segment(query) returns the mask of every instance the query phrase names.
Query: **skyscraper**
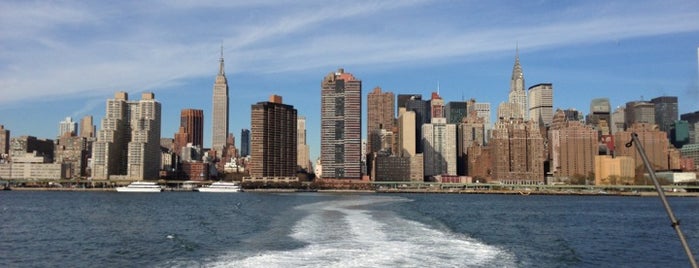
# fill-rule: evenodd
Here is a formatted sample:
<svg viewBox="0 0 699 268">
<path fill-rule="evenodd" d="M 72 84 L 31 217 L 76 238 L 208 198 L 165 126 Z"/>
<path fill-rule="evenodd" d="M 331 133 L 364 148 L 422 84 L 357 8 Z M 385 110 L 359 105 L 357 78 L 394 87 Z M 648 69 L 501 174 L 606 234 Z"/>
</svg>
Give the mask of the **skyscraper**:
<svg viewBox="0 0 699 268">
<path fill-rule="evenodd" d="M 4 128 L 4 125 L 0 125 L 0 159 L 3 159 L 2 155 L 7 154 L 9 154 L 10 136 L 10 131 Z"/>
<path fill-rule="evenodd" d="M 321 150 L 322 174 L 323 178 L 344 178 L 361 179 L 361 116 L 361 80 L 357 79 L 350 73 L 345 73 L 342 68 L 336 72 L 332 72 L 325 76 L 321 84 Z"/>
<path fill-rule="evenodd" d="M 473 107 L 469 108 L 467 102 L 461 101 L 453 101 L 449 102 L 445 105 L 444 112 L 447 119 L 447 123 L 452 124 L 457 124 L 461 123 L 461 120 L 466 117 L 468 113 L 468 109 L 473 109 Z"/>
<path fill-rule="evenodd" d="M 179 131 L 175 135 L 175 152 L 179 154 L 182 147 L 186 147 L 189 142 L 194 146 L 199 146 L 199 148 L 203 148 L 203 121 L 204 119 L 203 110 L 197 109 L 184 109 L 181 111 L 180 126 Z"/>
<path fill-rule="evenodd" d="M 649 102 L 643 101 L 632 101 L 626 103 L 625 114 L 625 129 L 631 128 L 633 124 L 637 123 L 652 124 L 656 124 L 655 119 L 655 108 L 654 104 Z"/>
<path fill-rule="evenodd" d="M 78 126 L 77 127 L 77 122 L 72 121 L 72 117 L 66 117 L 64 121 L 60 121 L 59 126 L 58 137 L 64 136 L 64 135 L 68 134 L 72 136 L 76 135 Z"/>
<path fill-rule="evenodd" d="M 467 156 L 468 148 L 474 145 L 484 146 L 486 142 L 487 131 L 485 126 L 484 119 L 478 116 L 476 111 L 474 110 L 461 121 L 457 126 L 457 173 L 460 175 L 465 175 L 468 173 Z"/>
<path fill-rule="evenodd" d="M 650 102 L 654 104 L 655 112 L 655 122 L 658 126 L 660 130 L 670 134 L 670 131 L 674 123 L 679 119 L 678 106 L 678 98 L 675 96 L 663 96 L 654 98 Z"/>
<path fill-rule="evenodd" d="M 160 140 L 161 128 L 161 104 L 155 100 L 153 93 L 143 93 L 141 101 L 129 101 L 127 92 L 116 92 L 114 99 L 107 99 L 106 113 L 102 121 L 101 128 L 98 133 L 97 140 L 93 145 L 93 167 L 92 176 L 96 179 L 125 180 L 133 180 L 154 179 L 158 178 L 161 160 Z"/>
<path fill-rule="evenodd" d="M 240 155 L 241 157 L 245 157 L 250 155 L 250 130 L 248 129 L 242 129 L 241 132 L 241 150 Z"/>
<path fill-rule="evenodd" d="M 297 169 L 297 111 L 293 106 L 284 104 L 283 105 L 281 97 L 273 95 L 268 102 L 259 102 L 251 106 L 251 132 L 252 136 L 251 145 L 250 174 L 251 178 L 267 178 L 280 179 L 295 178 Z"/>
<path fill-rule="evenodd" d="M 367 127 L 368 143 L 367 148 L 369 149 L 369 153 L 377 152 L 381 150 L 380 134 L 382 129 L 385 130 L 392 130 L 395 118 L 395 98 L 393 92 L 382 92 L 381 87 L 377 87 L 367 95 Z"/>
<path fill-rule="evenodd" d="M 533 121 L 541 126 L 545 126 L 550 125 L 553 117 L 553 87 L 551 83 L 542 83 L 529 87 L 529 120 Z"/>
<path fill-rule="evenodd" d="M 91 115 L 86 115 L 81 119 L 80 124 L 80 131 L 79 136 L 87 138 L 91 138 L 95 137 L 96 130 L 96 126 L 94 125 L 93 118 Z"/>
<path fill-rule="evenodd" d="M 410 99 L 406 103 L 406 111 L 411 111 L 415 113 L 415 121 L 414 128 L 416 140 L 416 153 L 423 153 L 421 144 L 420 137 L 422 137 L 422 125 L 430 122 L 431 118 L 431 109 L 429 101 L 422 100 L 420 95 L 415 95 Z"/>
<path fill-rule="evenodd" d="M 445 175 L 457 175 L 457 159 L 456 136 L 456 125 L 452 124 L 447 124 L 446 118 L 442 117 L 432 118 L 432 122 L 428 124 L 423 124 L 422 129 L 422 136 L 424 164 L 424 176 Z"/>
<path fill-rule="evenodd" d="M 314 173 L 311 167 L 310 158 L 310 153 L 309 146 L 306 141 L 306 118 L 303 116 L 297 116 L 297 154 L 298 152 L 297 163 L 298 167 L 302 170 L 309 173 Z"/>
<path fill-rule="evenodd" d="M 609 135 L 612 130 L 611 124 L 612 124 L 611 110 L 611 106 L 608 98 L 596 98 L 591 101 L 590 106 L 590 112 L 587 118 L 587 123 L 597 130 L 600 134 L 605 135 Z"/>
<path fill-rule="evenodd" d="M 522 122 L 507 123 L 499 122 L 495 127 L 491 138 L 489 142 L 493 153 L 492 158 L 492 175 L 494 179 L 502 182 L 511 183 L 527 184 L 532 183 L 539 183 L 544 181 L 544 145 L 540 130 L 533 122 L 522 123 Z"/>
<path fill-rule="evenodd" d="M 523 73 L 519 58 L 518 49 L 517 49 L 515 61 L 513 68 L 510 86 L 510 90 L 509 95 L 508 102 L 517 105 L 512 112 L 512 118 L 520 118 L 524 119 L 528 118 L 527 113 L 527 98 L 525 88 L 525 82 Z"/>
<path fill-rule="evenodd" d="M 212 131 L 212 149 L 216 151 L 216 156 L 221 158 L 227 146 L 226 142 L 229 129 L 229 98 L 228 93 L 229 89 L 224 69 L 223 49 L 221 47 L 221 54 L 218 74 L 217 74 L 213 88 Z"/>
</svg>

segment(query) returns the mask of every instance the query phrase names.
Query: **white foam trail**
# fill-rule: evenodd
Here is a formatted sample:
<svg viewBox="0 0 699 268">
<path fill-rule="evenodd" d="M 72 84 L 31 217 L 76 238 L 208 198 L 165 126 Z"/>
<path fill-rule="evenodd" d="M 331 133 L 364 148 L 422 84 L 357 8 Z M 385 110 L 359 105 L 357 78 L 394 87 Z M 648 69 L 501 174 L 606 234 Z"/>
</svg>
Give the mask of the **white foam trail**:
<svg viewBox="0 0 699 268">
<path fill-rule="evenodd" d="M 383 202 L 405 201 L 405 199 L 390 197 L 362 196 L 352 200 L 344 200 L 311 204 L 298 207 L 298 209 L 307 210 L 310 214 L 298 222 L 293 228 L 292 237 L 309 244 L 302 248 L 286 251 L 265 251 L 253 256 L 240 258 L 239 254 L 232 253 L 204 266 L 221 267 L 407 267 L 479 267 L 483 266 L 506 267 L 515 267 L 513 255 L 499 248 L 487 245 L 464 235 L 436 229 L 424 224 L 399 217 L 390 212 L 362 210 L 361 206 Z"/>
</svg>

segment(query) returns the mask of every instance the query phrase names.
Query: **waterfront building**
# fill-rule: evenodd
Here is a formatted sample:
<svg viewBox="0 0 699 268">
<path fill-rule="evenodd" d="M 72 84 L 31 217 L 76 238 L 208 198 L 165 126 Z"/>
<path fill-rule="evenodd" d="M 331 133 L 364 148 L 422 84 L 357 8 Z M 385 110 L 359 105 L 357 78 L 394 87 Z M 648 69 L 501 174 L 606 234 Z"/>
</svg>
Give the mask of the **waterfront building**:
<svg viewBox="0 0 699 268">
<path fill-rule="evenodd" d="M 280 180 L 286 181 L 290 178 L 296 178 L 297 167 L 298 161 L 297 144 L 297 110 L 291 105 L 283 104 L 281 96 L 273 95 L 268 102 L 259 102 L 251 106 L 251 154 L 249 171 L 251 179 Z"/>
<path fill-rule="evenodd" d="M 161 131 L 161 103 L 156 101 L 153 93 L 143 93 L 140 101 L 129 101 L 127 92 L 117 92 L 113 99 L 107 99 L 105 115 L 102 120 L 101 128 L 98 132 L 97 139 L 93 145 L 93 167 L 92 174 L 93 178 L 102 180 L 106 179 L 115 180 L 141 180 L 158 178 L 161 165 L 160 135 Z"/>
<path fill-rule="evenodd" d="M 321 140 L 322 178 L 331 178 L 362 179 L 362 155 L 361 148 L 362 144 L 361 133 L 362 118 L 361 113 L 362 108 L 361 80 L 357 79 L 350 73 L 346 73 L 342 68 L 336 72 L 332 72 L 325 76 L 321 84 Z"/>
<path fill-rule="evenodd" d="M 612 126 L 611 106 L 608 98 L 596 98 L 591 101 L 590 106 L 590 112 L 587 117 L 587 124 L 590 125 L 598 131 L 600 135 L 607 135 L 611 134 Z"/>
<path fill-rule="evenodd" d="M 474 145 L 478 145 L 482 146 L 486 145 L 486 141 L 487 131 L 484 119 L 478 116 L 476 111 L 471 111 L 469 115 L 463 118 L 461 122 L 457 126 L 457 175 L 468 175 L 468 169 L 467 156 L 468 148 Z"/>
<path fill-rule="evenodd" d="M 69 164 L 55 163 L 45 155 L 40 155 L 35 151 L 31 152 L 26 152 L 20 155 L 13 156 L 12 163 L 0 164 L 0 179 L 8 179 L 41 180 L 56 180 L 67 179 L 68 177 Z"/>
<path fill-rule="evenodd" d="M 550 125 L 553 115 L 553 87 L 551 83 L 542 83 L 529 87 L 528 97 L 529 101 L 529 120 L 535 122 L 541 126 L 541 127 Z"/>
<path fill-rule="evenodd" d="M 554 177 L 561 178 L 571 178 L 574 176 L 586 176 L 594 172 L 594 156 L 598 155 L 599 148 L 598 143 L 598 133 L 592 126 L 586 125 L 579 121 L 569 121 L 565 120 L 565 115 L 562 110 L 557 110 L 554 121 L 558 121 L 552 125 L 548 133 L 548 141 L 550 149 L 550 169 Z"/>
<path fill-rule="evenodd" d="M 250 155 L 250 130 L 248 129 L 242 129 L 241 132 L 241 150 L 240 155 L 241 157 L 245 157 Z"/>
<path fill-rule="evenodd" d="M 374 174 L 372 174 L 372 178 L 376 181 L 410 181 L 410 163 L 411 157 L 402 157 L 390 155 L 385 153 L 379 152 L 375 158 L 373 162 L 374 169 Z"/>
<path fill-rule="evenodd" d="M 309 146 L 306 141 L 306 118 L 303 116 L 298 116 L 297 123 L 297 154 L 298 152 L 297 161 L 297 165 L 299 170 L 307 173 L 313 173 L 312 166 L 310 158 L 310 151 Z"/>
<path fill-rule="evenodd" d="M 513 107 L 509 107 L 502 112 L 508 112 L 498 117 L 505 118 L 510 118 L 519 119 L 523 119 L 528 118 L 527 111 L 528 108 L 527 103 L 527 97 L 525 89 L 525 82 L 524 77 L 520 63 L 518 48 L 516 52 L 515 62 L 513 68 L 510 84 L 510 91 L 508 97 L 508 103 L 514 104 Z"/>
<path fill-rule="evenodd" d="M 695 164 L 694 170 L 698 170 L 699 168 L 699 144 L 686 144 L 688 145 L 684 145 L 680 150 L 679 148 L 682 157 L 692 159 L 694 166 Z"/>
<path fill-rule="evenodd" d="M 661 170 L 670 170 L 674 164 L 672 164 L 672 151 L 677 151 L 670 144 L 665 132 L 660 131 L 655 124 L 637 123 L 632 125 L 625 131 L 618 132 L 614 135 L 615 145 L 615 156 L 628 156 L 634 158 L 636 177 L 642 176 L 645 169 L 643 161 L 634 146 L 626 147 L 625 144 L 631 140 L 631 133 L 638 133 L 638 139 L 641 143 L 652 166 L 656 171 Z M 679 166 L 679 160 L 676 165 Z"/>
<path fill-rule="evenodd" d="M 678 108 L 678 97 L 674 96 L 662 96 L 651 99 L 650 103 L 653 103 L 654 105 L 655 124 L 657 124 L 660 130 L 666 132 L 669 137 L 673 124 L 679 119 Z"/>
<path fill-rule="evenodd" d="M 5 157 L 9 154 L 10 142 L 10 130 L 4 129 L 4 125 L 0 125 L 0 159 L 5 159 Z"/>
<path fill-rule="evenodd" d="M 60 137 L 64 135 L 76 135 L 78 127 L 77 122 L 72 121 L 72 117 L 66 117 L 65 120 L 61 121 L 60 120 L 58 133 L 57 137 Z"/>
<path fill-rule="evenodd" d="M 626 103 L 625 114 L 625 128 L 627 129 L 636 123 L 656 124 L 655 119 L 655 108 L 654 104 L 649 102 L 643 101 L 632 101 Z"/>
<path fill-rule="evenodd" d="M 462 101 L 453 101 L 447 103 L 444 108 L 444 112 L 447 119 L 447 123 L 452 124 L 457 124 L 461 123 L 462 119 L 468 115 L 468 111 L 474 107 L 469 107 L 468 102 Z"/>
<path fill-rule="evenodd" d="M 367 95 L 367 146 L 369 154 L 380 151 L 382 149 L 380 139 L 381 130 L 392 130 L 395 119 L 395 98 L 393 92 L 382 92 L 381 87 L 376 87 Z"/>
<path fill-rule="evenodd" d="M 194 146 L 203 146 L 203 124 L 204 119 L 203 110 L 195 109 L 184 109 L 181 111 L 180 122 L 180 127 L 177 133 L 175 133 L 174 144 L 174 149 L 177 154 L 180 154 L 181 149 L 191 143 Z"/>
<path fill-rule="evenodd" d="M 11 138 L 9 151 L 10 159 L 14 160 L 15 157 L 24 157 L 28 153 L 32 153 L 36 151 L 37 155 L 41 157 L 44 157 L 48 160 L 45 162 L 49 163 L 53 162 L 54 156 L 54 141 L 50 139 L 39 139 L 33 136 L 24 135 L 19 137 Z"/>
<path fill-rule="evenodd" d="M 596 155 L 594 158 L 594 165 L 595 185 L 629 185 L 634 184 L 635 168 L 636 164 L 633 158 L 628 156 L 620 156 L 614 157 L 610 155 Z"/>
<path fill-rule="evenodd" d="M 79 135 L 82 137 L 89 138 L 94 138 L 95 136 L 96 131 L 96 127 L 93 121 L 93 117 L 90 115 L 86 115 L 81 119 L 80 124 L 80 131 Z"/>
<path fill-rule="evenodd" d="M 55 162 L 61 164 L 69 164 L 66 176 L 67 178 L 83 177 L 87 175 L 88 167 L 87 165 L 88 159 L 91 155 L 91 150 L 90 143 L 86 137 L 74 136 L 65 135 L 58 138 L 55 144 Z"/>
<path fill-rule="evenodd" d="M 197 161 L 188 161 L 182 163 L 182 170 L 181 174 L 183 180 L 201 181 L 209 179 L 209 169 L 210 171 L 209 163 L 205 162 Z"/>
<path fill-rule="evenodd" d="M 611 114 L 611 134 L 614 134 L 620 131 L 626 130 L 625 129 L 625 107 L 621 106 L 617 107 L 615 111 Z"/>
<path fill-rule="evenodd" d="M 452 124 L 447 124 L 446 118 L 442 117 L 432 118 L 432 123 L 422 125 L 422 137 L 424 168 L 424 176 L 429 177 L 437 175 L 457 175 L 456 125 Z"/>
<path fill-rule="evenodd" d="M 491 176 L 492 166 L 493 161 L 491 157 L 491 150 L 490 146 L 479 145 L 475 143 L 468 147 L 466 154 L 467 165 L 466 169 L 467 171 L 467 175 L 471 177 L 476 181 L 481 182 L 485 182 L 492 178 Z"/>
<path fill-rule="evenodd" d="M 498 122 L 495 127 L 491 138 L 489 142 L 490 149 L 492 153 L 491 157 L 492 163 L 492 175 L 493 179 L 504 183 L 527 184 L 536 184 L 544 182 L 544 141 L 538 126 L 531 122 Z"/>
<path fill-rule="evenodd" d="M 222 158 L 228 144 L 226 144 L 229 131 L 229 87 L 227 82 L 227 78 L 225 74 L 224 67 L 223 48 L 221 48 L 221 55 L 219 61 L 219 71 L 215 79 L 215 82 L 213 88 L 212 103 L 212 144 L 211 149 L 216 151 L 216 158 Z"/>
</svg>

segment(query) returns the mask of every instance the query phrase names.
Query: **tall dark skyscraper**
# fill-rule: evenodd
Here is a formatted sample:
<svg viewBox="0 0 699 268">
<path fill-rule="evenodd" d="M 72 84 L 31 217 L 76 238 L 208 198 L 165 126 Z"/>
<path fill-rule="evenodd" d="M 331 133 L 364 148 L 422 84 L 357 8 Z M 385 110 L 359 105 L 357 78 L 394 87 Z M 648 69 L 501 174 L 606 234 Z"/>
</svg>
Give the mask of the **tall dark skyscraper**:
<svg viewBox="0 0 699 268">
<path fill-rule="evenodd" d="M 447 119 L 447 124 L 459 124 L 463 118 L 467 116 L 467 102 L 461 101 L 454 101 L 452 102 L 448 102 L 445 106 L 445 115 Z"/>
<path fill-rule="evenodd" d="M 675 96 L 663 96 L 661 97 L 653 98 L 650 102 L 655 105 L 655 122 L 658 126 L 660 130 L 665 132 L 669 135 L 673 125 L 678 119 L 679 115 L 678 108 L 678 98 Z"/>
<path fill-rule="evenodd" d="M 362 103 L 361 82 L 350 73 L 345 73 L 343 68 L 336 72 L 332 72 L 325 76 L 321 84 L 321 148 L 322 178 L 328 178 L 361 179 L 361 107 Z"/>
<path fill-rule="evenodd" d="M 216 151 L 216 156 L 221 158 L 227 146 L 226 142 L 229 129 L 229 98 L 228 93 L 229 89 L 224 69 L 223 49 L 221 47 L 221 56 L 219 62 L 219 71 L 216 77 L 213 88 L 212 125 L 212 149 Z"/>
<path fill-rule="evenodd" d="M 240 155 L 241 157 L 245 157 L 250 155 L 250 130 L 248 129 L 242 129 L 241 132 L 241 144 Z"/>
<path fill-rule="evenodd" d="M 297 111 L 293 106 L 283 104 L 280 96 L 273 95 L 268 102 L 260 102 L 251 106 L 251 130 L 252 138 L 251 142 L 250 175 L 253 178 L 287 178 L 296 177 L 297 165 Z"/>
<path fill-rule="evenodd" d="M 420 95 L 416 95 L 415 97 L 408 100 L 405 105 L 407 111 L 413 111 L 415 114 L 415 126 L 416 148 L 416 153 L 423 153 L 422 143 L 420 139 L 422 136 L 422 125 L 427 124 L 431 122 L 431 109 L 430 102 L 426 100 L 422 100 Z"/>
</svg>

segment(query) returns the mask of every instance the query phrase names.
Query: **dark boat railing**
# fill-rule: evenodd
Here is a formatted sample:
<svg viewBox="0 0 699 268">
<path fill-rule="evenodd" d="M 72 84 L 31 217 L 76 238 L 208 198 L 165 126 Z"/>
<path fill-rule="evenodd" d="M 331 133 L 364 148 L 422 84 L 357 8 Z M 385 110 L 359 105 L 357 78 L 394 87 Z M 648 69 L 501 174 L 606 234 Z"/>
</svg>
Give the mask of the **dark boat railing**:
<svg viewBox="0 0 699 268">
<path fill-rule="evenodd" d="M 642 159 L 644 163 L 646 171 L 648 172 L 652 180 L 660 198 L 669 217 L 671 222 L 671 226 L 674 228 L 687 255 L 692 266 L 692 267 L 697 268 L 697 264 L 693 254 L 687 242 L 683 233 L 680 228 L 680 221 L 676 219 L 676 218 L 669 204 L 662 188 L 648 159 L 644 149 L 642 145 L 638 139 L 638 135 L 634 131 L 631 135 L 632 140 L 625 144 L 627 148 L 632 146 L 635 142 L 636 148 Z"/>
</svg>

